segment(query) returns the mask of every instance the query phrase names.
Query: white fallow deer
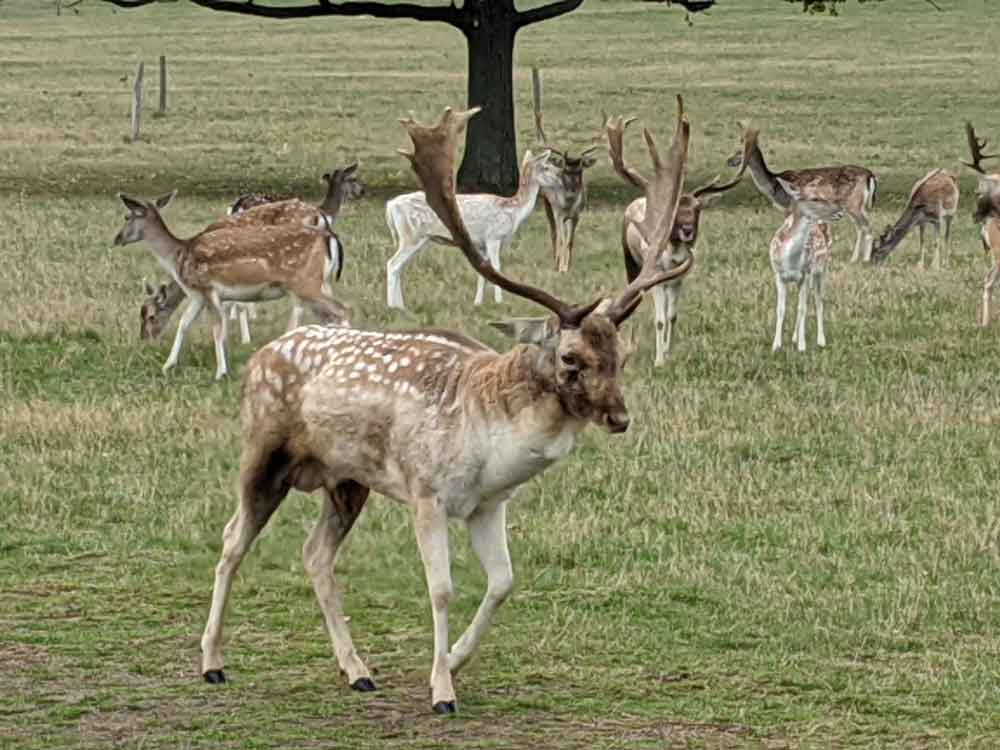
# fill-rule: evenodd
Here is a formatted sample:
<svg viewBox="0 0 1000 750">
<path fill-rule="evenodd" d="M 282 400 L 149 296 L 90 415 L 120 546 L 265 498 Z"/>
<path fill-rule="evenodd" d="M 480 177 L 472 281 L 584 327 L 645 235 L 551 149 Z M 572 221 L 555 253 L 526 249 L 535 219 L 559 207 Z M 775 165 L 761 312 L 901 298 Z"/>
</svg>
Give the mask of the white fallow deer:
<svg viewBox="0 0 1000 750">
<path fill-rule="evenodd" d="M 781 185 L 780 180 L 791 185 L 802 200 L 826 201 L 840 206 L 857 226 L 857 236 L 851 261 L 856 262 L 862 259 L 866 262 L 871 260 L 873 236 L 869 214 L 877 194 L 877 179 L 870 170 L 854 165 L 833 166 L 784 171 L 778 173 L 770 172 L 758 143 L 758 131 L 740 123 L 744 143 L 753 139 L 754 145 L 750 152 L 749 168 L 753 181 L 760 192 L 768 198 L 775 207 L 785 212 L 791 211 L 792 196 Z M 727 162 L 731 166 L 738 165 L 745 149 L 741 149 Z"/>
<path fill-rule="evenodd" d="M 625 162 L 623 148 L 624 132 L 635 118 L 618 117 L 606 117 L 604 127 L 608 143 L 608 150 L 615 172 L 628 184 L 644 191 L 646 196 L 633 200 L 625 210 L 622 222 L 622 246 L 627 277 L 629 281 L 635 278 L 649 249 L 643 238 L 650 231 L 649 222 L 645 214 L 651 191 L 657 186 Z M 741 181 L 747 163 L 744 159 L 736 176 L 729 182 L 720 185 L 717 177 L 707 184 L 683 195 L 680 199 L 668 253 L 663 258 L 664 268 L 681 263 L 692 254 L 697 241 L 702 211 L 714 205 L 724 194 Z M 682 282 L 680 278 L 653 289 L 656 341 L 654 365 L 659 366 L 665 363 L 670 351 L 677 318 Z M 747 141 L 746 148 L 748 153 L 754 141 Z"/>
<path fill-rule="evenodd" d="M 114 239 L 114 246 L 122 246 L 145 240 L 156 258 L 188 297 L 169 356 L 163 368 L 164 373 L 176 366 L 186 333 L 206 306 L 214 317 L 213 333 L 217 366 L 215 375 L 218 380 L 228 374 L 225 346 L 227 327 L 222 305 L 228 301 L 268 301 L 292 294 L 298 304 L 307 305 L 323 322 L 346 323 L 345 309 L 334 301 L 327 281 L 335 262 L 333 251 L 337 240 L 325 227 L 291 224 L 224 227 L 202 232 L 188 239 L 180 239 L 169 230 L 159 213 L 177 195 L 175 191 L 153 202 L 118 194 L 128 210 L 124 225 Z"/>
<path fill-rule="evenodd" d="M 984 154 L 983 150 L 987 143 L 986 139 L 978 139 L 971 123 L 966 123 L 966 130 L 972 161 L 962 163 L 976 172 L 979 178 L 977 190 L 977 206 L 973 215 L 974 220 L 981 225 L 980 229 L 982 242 L 990 263 L 990 267 L 984 282 L 981 322 L 983 327 L 988 326 L 990 301 L 994 289 L 1000 281 L 1000 173 L 987 173 L 981 162 L 986 159 L 995 158 L 1000 154 Z"/>
<path fill-rule="evenodd" d="M 924 227 L 929 224 L 935 228 L 937 237 L 933 262 L 933 267 L 938 271 L 947 254 L 951 225 L 958 206 L 959 192 L 957 176 L 939 168 L 928 173 L 914 185 L 902 213 L 895 223 L 887 228 L 874 245 L 871 258 L 875 264 L 884 262 L 889 255 L 902 241 L 915 225 L 919 231 L 920 269 L 925 267 L 925 256 Z"/>
<path fill-rule="evenodd" d="M 332 282 L 339 281 L 344 265 L 344 244 L 332 229 L 345 199 L 364 195 L 364 186 L 355 174 L 357 163 L 344 168 L 336 168 L 322 177 L 329 187 L 323 202 L 316 206 L 297 199 L 266 201 L 264 194 L 244 194 L 229 210 L 229 216 L 206 227 L 204 232 L 237 227 L 250 227 L 261 225 L 299 224 L 313 227 L 324 226 L 331 234 L 329 254 L 333 262 L 326 268 L 325 288 L 332 296 Z M 143 282 L 148 294 L 141 307 L 142 326 L 140 330 L 140 339 L 158 339 L 173 313 L 185 296 L 178 283 L 172 280 L 155 291 Z M 249 320 L 257 317 L 253 303 L 226 303 L 232 320 L 238 309 L 242 343 L 250 343 Z M 304 308 L 296 300 L 288 324 L 289 330 L 301 324 Z"/>
<path fill-rule="evenodd" d="M 792 339 L 801 353 L 806 350 L 806 318 L 809 292 L 813 294 L 817 325 L 817 346 L 826 347 L 823 300 L 823 281 L 833 239 L 829 223 L 840 220 L 844 215 L 844 209 L 832 202 L 802 199 L 795 191 L 792 185 L 779 178 L 780 185 L 791 199 L 790 210 L 783 223 L 775 233 L 770 244 L 770 258 L 777 291 L 776 320 L 772 352 L 780 351 L 782 344 L 782 334 L 789 286 L 796 285 L 798 289 L 798 310 Z"/>
<path fill-rule="evenodd" d="M 501 253 L 509 244 L 517 230 L 534 210 L 540 189 L 558 189 L 560 182 L 559 170 L 550 162 L 551 152 L 547 150 L 536 156 L 529 149 L 522 160 L 519 188 L 514 196 L 507 197 L 490 194 L 462 194 L 456 198 L 471 237 L 478 246 L 483 246 L 493 267 L 499 270 Z M 447 235 L 442 224 L 430 207 L 422 190 L 394 197 L 386 203 L 386 221 L 393 239 L 397 244 L 397 250 L 387 263 L 387 303 L 389 307 L 404 308 L 401 275 L 406 265 L 430 242 L 438 242 Z M 483 304 L 486 280 L 480 275 L 477 279 L 477 287 L 474 304 Z M 502 302 L 501 286 L 493 285 L 495 303 Z"/>
<path fill-rule="evenodd" d="M 570 151 L 558 149 L 549 142 L 543 128 L 542 94 L 540 72 L 538 68 L 532 68 L 532 84 L 536 141 L 551 151 L 550 163 L 559 170 L 560 184 L 556 189 L 542 188 L 540 194 L 548 222 L 556 271 L 560 273 L 568 273 L 572 260 L 576 232 L 586 201 L 586 186 L 583 173 L 597 162 L 594 153 L 600 146 L 591 146 L 582 150 L 579 156 L 572 155 Z"/>
<path fill-rule="evenodd" d="M 223 621 L 233 579 L 252 543 L 290 490 L 323 491 L 321 516 L 303 548 L 303 558 L 327 626 L 336 658 L 353 690 L 374 691 L 372 675 L 355 650 L 345 616 L 335 566 L 343 542 L 373 491 L 403 503 L 410 510 L 427 580 L 433 616 L 433 658 L 430 679 L 432 708 L 437 714 L 456 711 L 453 676 L 474 653 L 514 583 L 505 525 L 506 505 L 519 486 L 571 452 L 580 433 L 591 422 L 619 434 L 630 424 L 620 384 L 621 364 L 617 330 L 640 303 L 644 290 L 689 271 L 692 261 L 666 272 L 658 271 L 656 253 L 651 253 L 638 278 L 613 299 L 572 306 L 540 289 L 506 278 L 489 263 L 468 231 L 454 193 L 455 155 L 458 139 L 477 109 L 457 113 L 448 108 L 434 128 L 402 120 L 415 148 L 409 158 L 444 233 L 486 279 L 551 311 L 550 335 L 538 345 L 522 344 L 503 354 L 461 334 L 444 331 L 391 332 L 308 326 L 286 334 L 260 349 L 247 363 L 242 408 L 244 441 L 238 509 L 225 528 L 208 621 L 201 641 L 203 677 L 210 683 L 225 682 L 222 642 Z M 466 631 L 452 645 L 448 611 L 452 596 L 448 519 L 461 519 L 468 529 L 471 546 L 486 572 L 488 590 Z M 648 238 L 651 245 L 665 250 L 683 176 L 689 132 L 687 120 L 681 116 L 670 154 L 658 176 L 660 232 Z"/>
</svg>

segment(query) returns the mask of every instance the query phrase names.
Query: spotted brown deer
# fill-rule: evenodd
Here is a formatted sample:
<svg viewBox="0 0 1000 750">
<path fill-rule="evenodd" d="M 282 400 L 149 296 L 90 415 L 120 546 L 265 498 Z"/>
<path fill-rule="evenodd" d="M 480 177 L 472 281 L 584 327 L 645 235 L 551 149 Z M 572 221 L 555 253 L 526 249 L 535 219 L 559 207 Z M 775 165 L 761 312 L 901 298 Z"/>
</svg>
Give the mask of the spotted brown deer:
<svg viewBox="0 0 1000 750">
<path fill-rule="evenodd" d="M 448 108 L 434 128 L 402 120 L 415 148 L 408 156 L 445 235 L 486 280 L 550 310 L 550 335 L 539 344 L 520 344 L 503 354 L 457 332 L 423 330 L 395 332 L 307 326 L 285 334 L 256 352 L 246 367 L 242 411 L 244 441 L 238 509 L 225 528 L 208 621 L 201 641 L 203 677 L 212 684 L 226 681 L 221 644 L 223 619 L 234 575 L 256 536 L 291 489 L 324 492 L 320 517 L 303 548 L 303 556 L 339 664 L 353 690 L 375 690 L 370 671 L 358 655 L 349 632 L 334 566 L 343 542 L 373 491 L 404 503 L 410 510 L 427 581 L 433 616 L 433 658 L 430 679 L 432 708 L 437 714 L 456 711 L 453 676 L 474 654 L 496 611 L 511 591 L 513 578 L 505 527 L 506 505 L 519 486 L 571 452 L 581 431 L 592 422 L 615 434 L 626 431 L 630 421 L 621 390 L 618 329 L 637 307 L 645 290 L 690 271 L 692 260 L 668 271 L 658 271 L 656 253 L 649 253 L 639 276 L 614 298 L 574 306 L 538 288 L 507 278 L 488 261 L 470 234 L 454 192 L 456 143 L 476 109 L 457 113 Z M 449 557 L 448 519 L 462 519 L 487 578 L 487 591 L 469 626 L 449 649 L 449 604 L 453 596 Z M 649 211 L 658 218 L 648 244 L 665 251 L 682 182 L 690 129 L 681 113 L 672 147 L 657 173 L 657 202 Z"/>
<path fill-rule="evenodd" d="M 334 262 L 333 253 L 335 238 L 325 227 L 294 224 L 225 227 L 202 232 L 188 239 L 179 239 L 168 229 L 159 212 L 174 199 L 176 191 L 153 201 L 118 195 L 128 209 L 124 225 L 114 239 L 114 246 L 123 246 L 145 240 L 156 258 L 188 297 L 169 356 L 163 367 L 164 373 L 176 366 L 186 333 L 207 306 L 214 318 L 213 333 L 217 366 L 215 375 L 218 380 L 228 374 L 225 346 L 227 328 L 222 306 L 226 301 L 263 301 L 277 299 L 290 292 L 300 304 L 308 306 L 322 320 L 329 322 L 346 322 L 345 309 L 333 300 L 327 279 Z"/>
<path fill-rule="evenodd" d="M 793 199 L 781 185 L 779 179 L 792 186 L 803 200 L 815 200 L 831 202 L 841 206 L 854 223 L 858 233 L 851 261 L 870 261 L 873 245 L 873 236 L 869 214 L 877 194 L 877 181 L 875 175 L 867 169 L 853 165 L 833 166 L 784 171 L 777 173 L 771 172 L 766 163 L 758 141 L 759 131 L 740 123 L 744 147 L 727 161 L 730 166 L 737 166 L 742 158 L 746 143 L 751 140 L 755 143 L 750 151 L 749 169 L 754 183 L 760 192 L 768 198 L 776 208 L 786 212 L 791 211 Z"/>
<path fill-rule="evenodd" d="M 920 255 L 919 268 L 925 267 L 924 227 L 929 224 L 934 227 L 937 234 L 933 264 L 934 269 L 940 269 L 948 248 L 951 224 L 958 207 L 959 191 L 957 176 L 939 168 L 933 170 L 920 179 L 912 189 L 902 213 L 895 223 L 886 228 L 874 245 L 871 258 L 874 263 L 882 263 L 901 242 L 913 227 L 918 228 Z"/>
<path fill-rule="evenodd" d="M 515 195 L 510 197 L 488 194 L 464 194 L 456 197 L 470 234 L 477 245 L 483 246 L 494 268 L 499 269 L 501 252 L 511 241 L 514 235 L 534 209 L 540 189 L 558 189 L 560 182 L 559 170 L 550 162 L 551 152 L 547 150 L 536 156 L 529 149 L 522 160 L 519 188 Z M 430 242 L 438 242 L 445 237 L 444 227 L 429 205 L 423 192 L 417 191 L 395 197 L 386 203 L 386 222 L 398 249 L 386 264 L 388 307 L 404 308 L 400 276 L 406 265 Z M 483 304 L 486 280 L 480 275 L 477 279 L 477 287 L 474 304 Z M 498 305 L 502 300 L 501 285 L 494 285 L 494 300 Z"/>
<path fill-rule="evenodd" d="M 301 224 L 315 227 L 324 224 L 333 236 L 329 249 L 332 262 L 326 269 L 329 277 L 324 281 L 328 285 L 339 280 L 344 267 L 344 244 L 332 229 L 345 199 L 360 198 L 364 193 L 364 186 L 356 174 L 357 162 L 343 168 L 335 168 L 322 176 L 329 189 L 318 207 L 298 199 L 267 200 L 264 194 L 243 194 L 229 210 L 229 216 L 206 227 L 205 232 L 234 227 L 251 227 L 256 225 Z M 142 321 L 140 339 L 156 339 L 161 335 L 173 313 L 185 296 L 179 284 L 172 279 L 166 284 L 154 289 L 144 282 L 147 294 L 140 311 Z M 250 343 L 249 320 L 257 318 L 254 303 L 225 303 L 230 311 L 230 319 L 239 318 L 242 343 Z M 288 324 L 289 330 L 301 324 L 304 308 L 296 300 Z"/>
<path fill-rule="evenodd" d="M 591 146 L 582 150 L 578 156 L 572 155 L 570 151 L 558 149 L 550 143 L 544 131 L 543 122 L 541 81 L 539 68 L 532 68 L 532 86 L 534 109 L 536 141 L 551 151 L 550 161 L 559 171 L 560 183 L 557 188 L 542 187 L 541 196 L 549 227 L 554 260 L 557 272 L 564 273 L 568 271 L 571 264 L 576 232 L 586 201 L 586 187 L 583 173 L 597 162 L 594 153 L 600 146 Z"/>
<path fill-rule="evenodd" d="M 627 278 L 630 282 L 638 273 L 646 253 L 650 251 L 643 238 L 645 233 L 639 229 L 645 225 L 649 230 L 645 215 L 647 203 L 651 200 L 650 193 L 656 186 L 625 161 L 623 141 L 626 129 L 635 118 L 605 117 L 604 127 L 608 144 L 608 150 L 615 172 L 628 184 L 644 191 L 646 196 L 633 200 L 624 212 L 622 223 L 622 244 Z M 681 263 L 692 254 L 697 241 L 702 211 L 711 207 L 728 191 L 740 183 L 748 161 L 744 159 L 736 176 L 728 182 L 720 184 L 718 176 L 707 184 L 681 196 L 670 242 L 669 252 L 663 256 L 663 263 L 667 266 Z M 655 366 L 664 364 L 670 351 L 677 317 L 683 279 L 679 278 L 653 289 L 656 341 Z M 754 141 L 748 141 L 746 147 L 747 153 Z"/>
</svg>

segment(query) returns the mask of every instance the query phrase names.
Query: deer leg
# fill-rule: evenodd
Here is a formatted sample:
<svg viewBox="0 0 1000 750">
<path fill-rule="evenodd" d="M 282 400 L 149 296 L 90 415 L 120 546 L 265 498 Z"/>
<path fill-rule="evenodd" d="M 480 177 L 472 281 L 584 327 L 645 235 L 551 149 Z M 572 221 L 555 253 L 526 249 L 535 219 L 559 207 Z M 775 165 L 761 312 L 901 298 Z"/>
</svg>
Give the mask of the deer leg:
<svg viewBox="0 0 1000 750">
<path fill-rule="evenodd" d="M 983 295 L 983 306 L 981 323 L 984 328 L 989 324 L 989 311 L 990 299 L 994 288 L 1000 279 L 1000 265 L 992 267 L 985 279 Z"/>
<path fill-rule="evenodd" d="M 813 271 L 811 278 L 811 283 L 816 317 L 817 329 L 817 346 L 821 348 L 826 346 L 824 319 L 823 292 L 823 271 Z"/>
<path fill-rule="evenodd" d="M 177 365 L 181 348 L 187 331 L 201 313 L 205 305 L 205 296 L 199 292 L 192 290 L 190 296 L 179 323 L 170 353 L 163 367 L 164 374 Z"/>
<path fill-rule="evenodd" d="M 500 262 L 501 242 L 489 239 L 486 243 L 487 256 L 492 267 L 498 271 L 500 270 Z M 477 275 L 477 288 L 474 303 L 476 305 L 481 305 L 484 299 L 486 280 L 482 275 Z M 493 285 L 494 293 L 494 301 L 499 305 L 502 301 L 502 295 L 500 287 Z"/>
<path fill-rule="evenodd" d="M 238 315 L 241 335 L 241 343 L 248 344 L 251 342 L 251 337 L 249 323 L 251 316 L 251 310 L 245 305 L 239 305 Z M 253 309 L 253 317 L 256 318 L 256 311 Z"/>
<path fill-rule="evenodd" d="M 774 338 L 771 351 L 776 352 L 780 350 L 782 345 L 782 331 L 787 299 L 787 285 L 780 277 L 776 275 L 777 304 L 776 307 L 776 325 Z"/>
<path fill-rule="evenodd" d="M 565 232 L 565 270 L 568 272 L 571 265 L 574 251 L 575 238 L 575 234 L 579 221 L 579 217 L 575 217 L 567 220 L 566 224 L 567 228 Z"/>
<path fill-rule="evenodd" d="M 852 213 L 850 215 L 856 226 L 858 232 L 854 251 L 851 258 L 851 262 L 856 262 L 863 259 L 865 262 L 869 262 L 871 258 L 873 239 L 870 223 L 866 216 L 862 213 Z"/>
<path fill-rule="evenodd" d="M 917 226 L 918 232 L 920 256 L 919 266 L 921 269 L 925 268 L 925 229 L 922 223 Z"/>
<path fill-rule="evenodd" d="M 325 620 L 335 655 L 352 688 L 361 692 L 374 691 L 375 687 L 369 671 L 356 652 L 343 612 L 341 593 L 334 574 L 335 562 L 343 541 L 350 531 L 363 508 L 369 494 L 369 488 L 351 481 L 346 481 L 324 491 L 325 496 L 320 517 L 303 548 L 303 560 Z"/>
<path fill-rule="evenodd" d="M 386 266 L 387 276 L 387 306 L 405 309 L 401 286 L 401 275 L 405 267 L 424 246 L 429 241 L 425 238 L 408 245 L 401 239 L 397 252 L 391 257 Z"/>
<path fill-rule="evenodd" d="M 433 711 L 440 714 L 454 713 L 456 709 L 456 699 L 448 661 L 449 638 L 448 629 L 448 607 L 454 595 L 450 571 L 447 518 L 443 504 L 434 497 L 425 497 L 417 499 L 414 515 L 414 526 L 418 545 L 424 566 L 431 604 L 434 630 L 434 654 L 430 680 Z"/>
<path fill-rule="evenodd" d="M 487 576 L 487 591 L 472 621 L 451 650 L 448 661 L 451 674 L 456 673 L 467 661 L 476 650 L 489 628 L 494 614 L 513 589 L 513 572 L 507 544 L 505 518 L 506 502 L 501 502 L 494 507 L 477 511 L 465 522 L 469 531 L 471 545 Z"/>
<path fill-rule="evenodd" d="M 943 225 L 942 256 L 942 261 L 947 264 L 950 253 L 950 233 L 952 221 L 952 216 L 942 216 L 941 221 Z"/>
<path fill-rule="evenodd" d="M 241 474 L 241 498 L 239 507 L 226 526 L 223 535 L 223 549 L 215 571 L 215 578 L 210 611 L 201 641 L 203 678 L 210 683 L 222 683 L 226 681 L 223 669 L 224 664 L 221 645 L 224 619 L 233 578 L 251 545 L 288 492 L 289 486 L 287 480 L 289 459 L 282 447 L 263 450 L 245 449 Z"/>
<path fill-rule="evenodd" d="M 797 315 L 793 342 L 797 344 L 797 348 L 800 353 L 806 351 L 806 320 L 809 292 L 809 286 L 805 277 L 798 284 Z"/>
<path fill-rule="evenodd" d="M 560 266 L 560 232 L 559 223 L 556 218 L 552 207 L 548 200 L 543 196 L 541 201 L 544 208 L 549 229 L 550 239 L 552 246 L 553 258 L 557 272 Z"/>
<path fill-rule="evenodd" d="M 681 289 L 680 283 L 667 284 L 665 288 L 667 306 L 666 317 L 666 330 L 665 353 L 669 357 L 672 347 L 672 343 L 673 333 L 677 322 L 679 301 Z"/>
<path fill-rule="evenodd" d="M 653 295 L 655 322 L 655 338 L 656 350 L 654 362 L 654 366 L 659 366 L 665 364 L 667 353 L 666 345 L 667 309 L 666 291 L 662 284 L 656 286 L 651 290 Z"/>
<path fill-rule="evenodd" d="M 217 367 L 214 379 L 218 380 L 228 375 L 228 369 L 225 346 L 227 331 L 227 320 L 223 310 L 221 301 L 217 293 L 213 291 L 210 295 L 208 305 L 215 320 L 213 327 L 213 335 Z"/>
</svg>

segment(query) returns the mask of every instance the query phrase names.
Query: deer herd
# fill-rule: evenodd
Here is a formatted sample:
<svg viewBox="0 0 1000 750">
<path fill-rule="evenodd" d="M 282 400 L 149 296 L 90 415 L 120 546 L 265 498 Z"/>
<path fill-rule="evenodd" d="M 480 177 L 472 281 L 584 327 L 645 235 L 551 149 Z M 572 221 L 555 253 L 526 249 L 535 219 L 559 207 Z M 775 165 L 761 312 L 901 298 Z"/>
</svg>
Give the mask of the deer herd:
<svg viewBox="0 0 1000 750">
<path fill-rule="evenodd" d="M 922 266 L 924 225 L 937 229 L 934 267 L 943 264 L 959 194 L 956 176 L 937 168 L 916 182 L 900 218 L 875 240 L 869 215 L 878 188 L 874 174 L 859 166 L 842 166 L 770 172 L 755 129 L 741 125 L 740 148 L 729 163 L 737 173 L 685 192 L 690 125 L 680 97 L 671 146 L 662 153 L 651 130 L 643 131 L 650 166 L 642 171 L 626 162 L 623 143 L 631 118 L 604 117 L 603 133 L 614 172 L 627 184 L 643 192 L 623 210 L 621 237 L 627 282 L 616 295 L 573 303 L 501 272 L 500 257 L 541 196 L 549 219 L 556 271 L 568 272 L 584 197 L 583 174 L 595 161 L 594 146 L 573 157 L 548 145 L 536 106 L 536 133 L 543 149 L 525 153 L 516 195 L 455 194 L 455 160 L 459 140 L 478 108 L 458 113 L 448 108 L 434 127 L 401 120 L 414 148 L 406 154 L 423 190 L 395 197 L 386 204 L 386 221 L 397 250 L 387 263 L 387 304 L 402 308 L 401 271 L 428 242 L 455 246 L 479 276 L 475 304 L 481 304 L 489 283 L 499 303 L 502 290 L 540 305 L 549 315 L 494 324 L 519 342 L 503 354 L 461 333 L 438 330 L 383 331 L 353 326 L 332 292 L 344 264 L 344 246 L 333 228 L 343 201 L 364 195 L 354 165 L 324 175 L 329 191 L 319 207 L 297 200 L 243 195 L 226 216 L 187 240 L 174 236 L 161 216 L 175 193 L 150 201 L 120 195 L 128 211 L 116 246 L 145 240 L 172 280 L 146 292 L 140 335 L 155 338 L 164 330 L 171 313 L 187 299 L 164 370 L 176 366 L 187 330 L 207 306 L 212 317 L 218 378 L 227 375 L 225 306 L 294 297 L 288 332 L 259 349 L 246 364 L 241 414 L 243 438 L 238 507 L 225 528 L 208 619 L 201 642 L 203 678 L 211 683 L 226 682 L 222 644 L 223 621 L 234 576 L 252 543 L 291 489 L 322 492 L 322 510 L 303 548 L 304 563 L 327 626 L 335 657 L 353 690 L 375 690 L 372 674 L 353 645 L 335 571 L 337 555 L 372 491 L 401 502 L 411 513 L 432 606 L 431 705 L 438 714 L 457 710 L 453 676 L 472 656 L 513 584 L 505 521 L 506 503 L 522 484 L 571 452 L 581 432 L 591 423 L 617 435 L 631 422 L 621 386 L 621 371 L 632 348 L 619 333 L 648 290 L 655 300 L 656 365 L 664 364 L 671 348 L 682 282 L 693 267 L 701 215 L 750 172 L 754 185 L 785 215 L 769 246 L 778 299 L 773 350 L 780 350 L 788 287 L 799 288 L 793 343 L 805 350 L 808 293 L 814 297 L 818 346 L 825 346 L 822 288 L 832 241 L 830 224 L 848 215 L 858 229 L 853 259 L 882 263 L 914 226 L 919 229 Z M 452 644 L 448 610 L 453 594 L 449 560 L 449 519 L 461 520 L 487 577 L 485 597 L 465 631 Z M 988 323 L 990 294 L 1000 279 L 1000 175 L 982 167 L 985 143 L 968 124 L 969 166 L 980 177 L 975 218 L 992 262 L 983 290 L 982 325 Z M 245 341 L 249 338 L 248 309 L 237 309 Z M 304 307 L 319 319 L 319 324 L 300 326 Z"/>
</svg>

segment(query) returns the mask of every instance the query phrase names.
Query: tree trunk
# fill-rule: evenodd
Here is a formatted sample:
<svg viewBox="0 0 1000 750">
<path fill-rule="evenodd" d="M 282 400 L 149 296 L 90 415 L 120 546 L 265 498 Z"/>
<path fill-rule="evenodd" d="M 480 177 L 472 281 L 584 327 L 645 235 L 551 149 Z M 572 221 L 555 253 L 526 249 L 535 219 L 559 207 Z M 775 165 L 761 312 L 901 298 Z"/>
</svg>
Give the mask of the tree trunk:
<svg viewBox="0 0 1000 750">
<path fill-rule="evenodd" d="M 513 74 L 513 56 L 516 31 L 516 14 L 512 0 L 466 0 L 464 9 L 468 17 L 464 32 L 467 40 L 468 58 L 468 106 L 481 106 L 483 111 L 469 122 L 465 153 L 458 175 L 458 187 L 461 192 L 486 192 L 510 196 L 516 191 L 519 177 L 514 109 Z"/>
</svg>

